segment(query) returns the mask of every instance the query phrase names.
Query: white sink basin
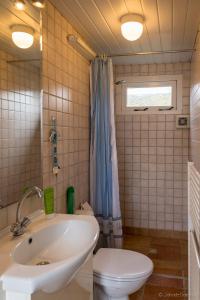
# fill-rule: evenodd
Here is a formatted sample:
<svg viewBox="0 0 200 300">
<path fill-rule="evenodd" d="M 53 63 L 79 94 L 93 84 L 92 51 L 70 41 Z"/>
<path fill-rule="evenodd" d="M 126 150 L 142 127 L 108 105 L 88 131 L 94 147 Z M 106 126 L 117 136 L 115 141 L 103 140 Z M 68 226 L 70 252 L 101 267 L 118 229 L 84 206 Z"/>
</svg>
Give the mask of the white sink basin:
<svg viewBox="0 0 200 300">
<path fill-rule="evenodd" d="M 85 216 L 63 215 L 60 214 L 49 220 L 43 216 L 37 221 L 32 223 L 29 228 L 29 232 L 18 238 L 15 238 L 10 241 L 10 260 L 9 265 L 1 276 L 4 289 L 19 292 L 30 294 L 40 290 L 50 293 L 55 292 L 71 281 L 71 280 L 93 250 L 97 241 L 99 229 L 96 219 L 90 216 Z M 2 251 L 5 259 L 5 244 Z M 0 249 L 0 259 L 1 257 L 1 247 Z"/>
</svg>

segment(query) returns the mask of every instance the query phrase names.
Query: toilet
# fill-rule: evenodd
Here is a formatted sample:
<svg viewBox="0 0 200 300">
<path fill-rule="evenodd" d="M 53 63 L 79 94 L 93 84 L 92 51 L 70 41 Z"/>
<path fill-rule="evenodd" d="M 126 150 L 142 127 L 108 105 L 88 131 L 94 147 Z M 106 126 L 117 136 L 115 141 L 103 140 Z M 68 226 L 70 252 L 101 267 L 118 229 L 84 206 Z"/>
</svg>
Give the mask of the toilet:
<svg viewBox="0 0 200 300">
<path fill-rule="evenodd" d="M 151 260 L 146 256 L 140 253 L 133 251 L 122 249 L 104 248 L 100 248 L 94 256 L 93 261 L 93 270 L 94 292 L 94 300 L 127 300 L 130 298 L 127 296 L 139 290 L 146 282 L 149 277 L 153 271 L 153 264 Z M 94 215 L 92 208 L 90 207 L 88 203 L 85 203 L 85 207 L 81 210 L 77 210 L 75 214 L 90 215 Z"/>
<path fill-rule="evenodd" d="M 151 260 L 146 256 L 140 253 L 128 250 L 120 249 L 105 248 L 101 248 L 94 257 L 93 262 L 94 296 L 94 300 L 129 300 L 128 295 L 129 295 L 139 290 L 145 283 L 149 277 L 152 273 L 153 269 L 153 264 Z"/>
</svg>

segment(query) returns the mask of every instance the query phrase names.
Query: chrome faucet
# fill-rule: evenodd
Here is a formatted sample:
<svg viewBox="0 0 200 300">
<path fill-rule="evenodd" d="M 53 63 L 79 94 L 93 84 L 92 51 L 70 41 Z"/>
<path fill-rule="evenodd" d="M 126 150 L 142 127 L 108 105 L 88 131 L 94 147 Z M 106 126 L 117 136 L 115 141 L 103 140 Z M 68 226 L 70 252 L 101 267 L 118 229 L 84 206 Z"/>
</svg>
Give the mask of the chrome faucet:
<svg viewBox="0 0 200 300">
<path fill-rule="evenodd" d="M 21 218 L 21 209 L 23 204 L 25 200 L 26 199 L 33 194 L 33 195 L 36 194 L 41 200 L 43 197 L 43 192 L 39 187 L 35 186 L 28 188 L 26 192 L 24 193 L 23 197 L 19 200 L 17 208 L 16 217 L 16 221 L 13 225 L 12 223 L 10 230 L 13 234 L 13 236 L 19 236 L 23 234 L 26 228 L 31 222 L 29 218 L 27 217 Z"/>
</svg>

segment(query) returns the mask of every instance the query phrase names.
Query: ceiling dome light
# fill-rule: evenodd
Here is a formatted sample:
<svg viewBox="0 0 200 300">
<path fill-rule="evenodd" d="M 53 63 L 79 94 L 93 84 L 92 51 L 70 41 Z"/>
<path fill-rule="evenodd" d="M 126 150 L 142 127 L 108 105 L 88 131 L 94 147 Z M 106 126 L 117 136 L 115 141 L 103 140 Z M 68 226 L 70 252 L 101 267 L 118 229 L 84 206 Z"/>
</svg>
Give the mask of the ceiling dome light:
<svg viewBox="0 0 200 300">
<path fill-rule="evenodd" d="M 35 7 L 40 8 L 44 8 L 45 6 L 45 1 L 43 0 L 32 0 L 32 3 Z"/>
<path fill-rule="evenodd" d="M 23 25 L 13 25 L 12 27 L 11 25 L 12 35 L 12 39 L 15 45 L 20 48 L 25 49 L 26 49 L 32 46 L 34 41 L 34 31 L 31 27 Z"/>
<path fill-rule="evenodd" d="M 14 7 L 18 10 L 22 11 L 25 10 L 25 2 L 22 0 L 18 0 L 14 1 Z"/>
<path fill-rule="evenodd" d="M 121 32 L 124 38 L 130 41 L 134 41 L 138 39 L 139 39 L 143 32 L 143 26 L 144 20 L 142 16 L 135 14 L 128 14 L 123 16 L 122 16 L 120 20 L 121 22 Z"/>
</svg>

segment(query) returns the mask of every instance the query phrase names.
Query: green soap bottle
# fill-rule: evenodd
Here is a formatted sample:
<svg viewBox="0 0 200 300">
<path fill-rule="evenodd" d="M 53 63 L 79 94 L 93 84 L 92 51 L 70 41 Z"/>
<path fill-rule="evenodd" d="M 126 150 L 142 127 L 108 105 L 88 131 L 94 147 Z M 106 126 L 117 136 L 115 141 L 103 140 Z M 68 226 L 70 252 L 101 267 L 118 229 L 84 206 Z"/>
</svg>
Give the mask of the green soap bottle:
<svg viewBox="0 0 200 300">
<path fill-rule="evenodd" d="M 44 189 L 44 202 L 45 214 L 48 215 L 53 214 L 54 212 L 54 191 L 53 187 L 48 187 Z"/>
<path fill-rule="evenodd" d="M 71 186 L 67 188 L 66 195 L 66 199 L 67 213 L 70 214 L 74 214 L 74 193 L 75 191 L 73 186 Z"/>
</svg>

